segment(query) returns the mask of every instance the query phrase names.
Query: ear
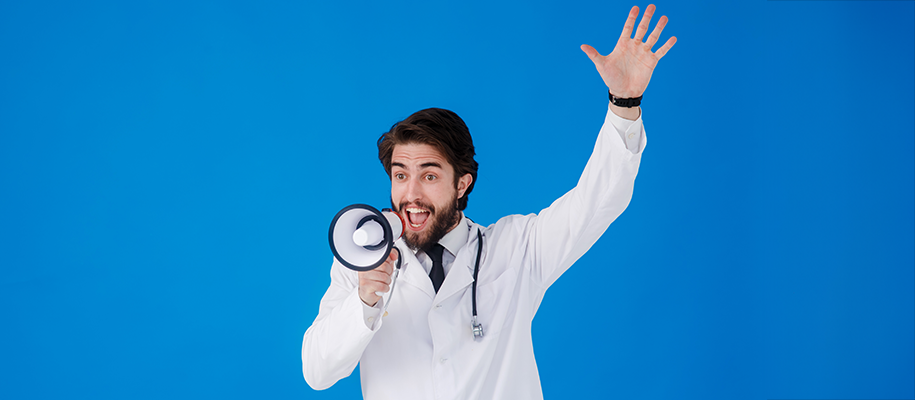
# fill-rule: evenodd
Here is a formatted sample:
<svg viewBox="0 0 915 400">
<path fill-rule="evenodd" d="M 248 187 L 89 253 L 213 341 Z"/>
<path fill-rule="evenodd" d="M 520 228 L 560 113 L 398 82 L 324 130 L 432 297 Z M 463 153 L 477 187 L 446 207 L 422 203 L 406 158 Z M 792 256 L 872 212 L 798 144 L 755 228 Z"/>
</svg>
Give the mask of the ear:
<svg viewBox="0 0 915 400">
<path fill-rule="evenodd" d="M 458 198 L 462 198 L 465 192 L 470 185 L 473 181 L 472 175 L 468 173 L 464 175 L 459 179 L 457 184 Z"/>
</svg>

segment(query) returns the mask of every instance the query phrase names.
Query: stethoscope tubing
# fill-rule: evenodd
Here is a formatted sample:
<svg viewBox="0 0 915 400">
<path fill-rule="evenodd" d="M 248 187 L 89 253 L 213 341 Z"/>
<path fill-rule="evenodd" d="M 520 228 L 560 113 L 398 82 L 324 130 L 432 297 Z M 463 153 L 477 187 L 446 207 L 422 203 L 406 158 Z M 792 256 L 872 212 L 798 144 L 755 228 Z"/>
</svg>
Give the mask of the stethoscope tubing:
<svg viewBox="0 0 915 400">
<path fill-rule="evenodd" d="M 392 246 L 394 250 L 397 250 L 398 256 L 395 266 L 394 276 L 392 278 L 391 290 L 382 312 L 382 315 L 386 314 L 388 306 L 390 305 L 393 295 L 398 276 L 401 268 L 402 260 L 402 255 L 400 251 L 396 246 Z"/>
<path fill-rule="evenodd" d="M 479 228 L 477 232 L 478 242 L 478 248 L 473 275 L 472 290 L 472 330 L 475 339 L 483 338 L 483 329 L 482 325 L 477 322 L 477 301 L 476 303 L 477 282 L 481 258 L 483 243 L 483 238 Z M 398 252 L 398 256 L 392 281 L 390 293 L 383 309 L 383 315 L 386 314 L 387 309 L 391 302 L 398 277 L 401 269 L 402 255 L 399 249 L 395 246 Z"/>
</svg>

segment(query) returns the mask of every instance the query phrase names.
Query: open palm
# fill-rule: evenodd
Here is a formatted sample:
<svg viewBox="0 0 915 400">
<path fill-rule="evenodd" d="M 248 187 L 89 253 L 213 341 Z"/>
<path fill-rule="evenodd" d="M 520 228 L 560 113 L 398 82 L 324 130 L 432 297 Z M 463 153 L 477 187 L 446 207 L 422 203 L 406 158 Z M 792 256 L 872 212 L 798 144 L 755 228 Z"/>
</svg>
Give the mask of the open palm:
<svg viewBox="0 0 915 400">
<path fill-rule="evenodd" d="M 603 80 L 613 95 L 622 98 L 632 98 L 641 96 L 647 87 L 654 69 L 658 62 L 676 42 L 676 37 L 672 37 L 660 48 L 655 53 L 650 49 L 655 45 L 668 21 L 666 16 L 661 17 L 655 28 L 644 43 L 642 40 L 648 29 L 650 21 L 655 10 L 653 3 L 647 7 L 644 15 L 635 33 L 635 38 L 631 37 L 634 25 L 640 9 L 636 6 L 631 9 L 620 37 L 613 51 L 608 56 L 601 56 L 591 45 L 581 45 L 582 49 L 594 63 Z"/>
</svg>

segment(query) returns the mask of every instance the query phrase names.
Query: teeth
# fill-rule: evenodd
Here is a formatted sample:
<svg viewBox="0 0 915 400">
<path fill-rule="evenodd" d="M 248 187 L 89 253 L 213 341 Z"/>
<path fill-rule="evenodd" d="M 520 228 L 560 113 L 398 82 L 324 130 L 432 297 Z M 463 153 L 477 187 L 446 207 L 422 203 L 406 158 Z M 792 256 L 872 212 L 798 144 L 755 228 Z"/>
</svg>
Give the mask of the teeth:
<svg viewBox="0 0 915 400">
<path fill-rule="evenodd" d="M 408 207 L 404 209 L 409 213 L 412 214 L 426 213 L 430 213 L 428 212 L 430 211 L 419 208 L 413 207 Z M 418 228 L 422 226 L 422 224 L 415 224 L 411 222 L 410 221 L 410 225 L 414 228 Z"/>
</svg>

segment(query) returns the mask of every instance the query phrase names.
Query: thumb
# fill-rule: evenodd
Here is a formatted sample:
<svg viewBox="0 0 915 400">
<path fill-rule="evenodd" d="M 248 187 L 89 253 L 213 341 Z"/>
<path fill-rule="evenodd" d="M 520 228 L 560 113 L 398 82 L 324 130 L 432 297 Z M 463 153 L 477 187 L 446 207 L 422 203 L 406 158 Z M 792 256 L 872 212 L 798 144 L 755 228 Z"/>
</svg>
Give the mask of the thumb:
<svg viewBox="0 0 915 400">
<path fill-rule="evenodd" d="M 383 265 L 385 266 L 385 272 L 389 273 L 393 273 L 395 266 L 399 266 L 400 262 L 399 259 L 401 255 L 400 251 L 397 247 L 393 247 L 386 261 Z M 395 251 L 396 249 L 396 257 L 395 255 Z"/>
<path fill-rule="evenodd" d="M 581 47 L 582 51 L 585 52 L 592 61 L 592 62 L 596 62 L 598 56 L 599 58 L 600 54 L 591 46 L 586 44 L 582 44 Z"/>
</svg>

